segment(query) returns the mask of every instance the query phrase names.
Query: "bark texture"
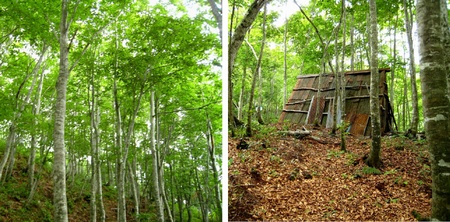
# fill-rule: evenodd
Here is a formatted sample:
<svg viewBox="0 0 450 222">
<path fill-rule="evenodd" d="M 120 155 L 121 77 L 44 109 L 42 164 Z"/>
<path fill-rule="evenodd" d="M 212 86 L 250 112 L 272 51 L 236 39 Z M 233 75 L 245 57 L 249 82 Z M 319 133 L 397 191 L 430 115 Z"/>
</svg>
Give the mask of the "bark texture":
<svg viewBox="0 0 450 222">
<path fill-rule="evenodd" d="M 380 167 L 381 162 L 380 158 L 381 146 L 380 117 L 379 98 L 379 83 L 378 60 L 377 56 L 378 54 L 378 44 L 377 15 L 377 11 L 376 4 L 375 0 L 369 0 L 370 20 L 370 35 L 371 57 L 370 69 L 371 69 L 370 97 L 371 126 L 372 128 L 372 139 L 371 150 L 368 159 L 366 160 L 366 164 L 372 167 Z"/>
<path fill-rule="evenodd" d="M 56 85 L 57 96 L 56 100 L 54 120 L 54 130 L 53 134 L 54 146 L 53 179 L 54 185 L 53 195 L 54 201 L 54 221 L 59 222 L 68 222 L 68 216 L 66 190 L 65 148 L 64 139 L 64 130 L 66 106 L 66 100 L 67 84 L 69 76 L 68 52 L 68 34 L 69 30 L 68 17 L 68 0 L 62 0 L 62 9 L 60 25 L 60 55 L 59 74 Z"/>
<path fill-rule="evenodd" d="M 447 82 L 448 72 L 445 55 L 447 50 L 444 46 L 445 38 L 445 34 L 441 23 L 443 18 L 441 10 L 444 9 L 447 14 L 446 6 L 442 6 L 443 1 L 435 1 L 419 0 L 417 4 L 417 12 L 419 43 L 420 63 L 420 75 L 423 89 L 422 96 L 424 110 L 425 126 L 425 130 L 431 155 L 430 153 L 432 176 L 432 211 L 431 220 L 450 221 L 450 118 L 450 108 L 448 96 L 448 87 Z"/>
</svg>

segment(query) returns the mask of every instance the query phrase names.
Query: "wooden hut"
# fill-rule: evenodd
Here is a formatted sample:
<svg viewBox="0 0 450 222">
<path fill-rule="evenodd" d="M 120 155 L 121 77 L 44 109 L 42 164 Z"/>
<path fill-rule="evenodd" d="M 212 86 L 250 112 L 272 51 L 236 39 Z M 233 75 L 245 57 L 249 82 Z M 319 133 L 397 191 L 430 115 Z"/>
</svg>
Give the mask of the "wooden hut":
<svg viewBox="0 0 450 222">
<path fill-rule="evenodd" d="M 318 120 L 320 125 L 324 125 L 328 128 L 332 127 L 333 106 L 335 90 L 334 74 L 323 74 L 320 87 L 318 86 L 319 80 L 319 75 L 302 75 L 297 77 L 297 82 L 288 101 L 285 105 L 278 122 L 288 122 L 298 124 L 313 124 L 318 104 L 319 108 Z M 358 71 L 350 71 L 345 73 L 345 121 L 349 122 L 349 132 L 353 135 L 361 135 L 368 136 L 371 134 L 370 113 L 370 92 L 370 70 L 360 70 Z M 392 108 L 389 101 L 386 79 L 386 73 L 390 71 L 390 68 L 379 69 L 380 87 L 380 92 L 379 96 L 380 102 L 380 109 L 381 131 L 383 134 L 394 130 L 393 125 L 395 121 Z M 321 95 L 318 100 L 317 93 L 320 88 Z M 338 123 L 342 121 L 338 118 Z"/>
</svg>

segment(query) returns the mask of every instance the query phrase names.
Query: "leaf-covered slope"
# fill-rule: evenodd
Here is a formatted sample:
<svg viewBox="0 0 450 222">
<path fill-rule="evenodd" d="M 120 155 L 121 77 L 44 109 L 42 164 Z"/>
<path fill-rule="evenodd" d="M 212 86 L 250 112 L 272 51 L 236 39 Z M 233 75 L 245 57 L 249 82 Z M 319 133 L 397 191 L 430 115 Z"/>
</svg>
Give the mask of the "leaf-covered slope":
<svg viewBox="0 0 450 222">
<path fill-rule="evenodd" d="M 53 221 L 53 196 L 52 192 L 53 186 L 51 175 L 51 166 L 45 166 L 40 177 L 39 184 L 33 199 L 27 204 L 29 190 L 27 187 L 27 180 L 28 176 L 26 172 L 27 158 L 22 155 L 18 155 L 15 168 L 7 182 L 3 182 L 0 186 L 0 221 Z M 73 182 L 69 180 L 68 185 L 67 194 L 69 214 L 69 221 L 89 221 L 90 217 L 89 200 L 90 202 L 90 195 L 89 177 L 77 177 Z M 117 208 L 116 191 L 110 186 L 103 186 L 104 197 L 103 195 L 106 214 L 106 221 L 116 221 Z M 130 200 L 127 218 L 133 219 L 132 210 L 132 205 Z"/>
<path fill-rule="evenodd" d="M 416 220 L 412 212 L 418 213 L 423 216 L 430 216 L 431 183 L 428 153 L 425 146 L 418 142 L 413 142 L 400 138 L 383 137 L 382 154 L 383 165 L 381 171 L 377 171 L 373 168 L 368 168 L 363 162 L 363 157 L 370 149 L 370 140 L 354 138 L 350 135 L 347 139 L 347 153 L 340 151 L 338 139 L 329 137 L 327 133 L 322 131 L 313 131 L 314 139 L 310 136 L 300 140 L 289 137 L 266 135 L 264 139 L 246 140 L 250 145 L 250 149 L 244 150 L 235 149 L 240 139 L 229 139 L 229 156 L 231 164 L 229 168 L 229 219 L 233 221 L 242 220 L 375 220 L 383 221 Z"/>
</svg>

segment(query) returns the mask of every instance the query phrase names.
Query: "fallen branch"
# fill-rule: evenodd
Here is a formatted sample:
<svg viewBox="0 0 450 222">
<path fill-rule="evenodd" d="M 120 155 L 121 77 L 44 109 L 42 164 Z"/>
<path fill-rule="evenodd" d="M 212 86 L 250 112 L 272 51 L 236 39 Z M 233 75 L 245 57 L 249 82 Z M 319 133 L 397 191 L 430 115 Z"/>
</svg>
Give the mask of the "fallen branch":
<svg viewBox="0 0 450 222">
<path fill-rule="evenodd" d="M 277 133 L 284 135 L 293 136 L 297 138 L 298 139 L 300 139 L 311 134 L 311 132 L 309 131 L 281 131 Z"/>
</svg>

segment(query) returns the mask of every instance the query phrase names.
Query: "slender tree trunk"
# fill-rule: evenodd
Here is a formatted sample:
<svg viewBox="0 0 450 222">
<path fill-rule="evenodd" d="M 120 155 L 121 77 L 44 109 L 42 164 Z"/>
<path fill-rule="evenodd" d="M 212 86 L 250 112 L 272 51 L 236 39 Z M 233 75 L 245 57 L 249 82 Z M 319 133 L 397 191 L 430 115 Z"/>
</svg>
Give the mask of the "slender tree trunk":
<svg viewBox="0 0 450 222">
<path fill-rule="evenodd" d="M 217 5 L 215 0 L 208 0 L 208 4 L 209 3 L 212 10 L 212 12 L 216 21 L 218 29 L 219 29 L 219 34 L 221 41 L 222 39 L 222 15 L 221 10 Z"/>
<path fill-rule="evenodd" d="M 153 163 L 152 170 L 153 170 L 152 177 L 157 209 L 157 220 L 160 222 L 164 222 L 164 204 L 162 198 L 159 181 L 158 162 L 158 157 L 156 145 L 157 141 L 156 140 L 156 109 L 155 98 L 155 94 L 152 90 L 151 95 L 151 114 L 150 112 L 151 121 L 150 125 L 151 125 L 150 133 L 151 137 L 151 151 L 153 159 L 152 162 Z"/>
<path fill-rule="evenodd" d="M 259 55 L 255 72 L 254 73 L 252 79 L 252 83 L 250 95 L 249 100 L 249 104 L 247 124 L 246 131 L 247 136 L 251 137 L 252 135 L 252 130 L 251 119 L 253 112 L 253 101 L 254 93 L 256 85 L 257 75 L 260 75 L 263 52 L 265 43 L 266 33 L 266 15 L 267 9 L 266 5 L 264 5 L 263 26 L 263 38 L 261 42 L 260 54 Z"/>
<path fill-rule="evenodd" d="M 397 26 L 398 16 L 396 16 L 394 27 L 393 52 L 393 61 L 391 66 L 390 93 L 389 97 L 391 105 L 391 107 L 395 107 L 395 102 L 396 104 L 395 97 L 394 82 L 395 76 L 397 59 L 396 44 L 397 40 L 396 38 Z"/>
<path fill-rule="evenodd" d="M 417 4 L 417 13 L 419 44 L 420 61 L 421 69 L 420 75 L 423 89 L 422 96 L 424 109 L 425 125 L 425 130 L 430 151 L 432 176 L 432 202 L 431 221 L 450 221 L 450 148 L 450 109 L 450 104 L 448 96 L 448 87 L 450 87 L 447 83 L 448 73 L 445 55 L 449 48 L 445 48 L 446 34 L 444 33 L 449 31 L 443 29 L 442 22 L 444 18 L 442 14 L 447 12 L 446 6 L 441 5 L 446 3 L 442 1 L 433 1 L 419 0 Z"/>
<path fill-rule="evenodd" d="M 97 170 L 97 147 L 98 137 L 96 123 L 97 125 L 96 118 L 96 112 L 95 105 L 96 107 L 95 95 L 94 76 L 94 73 L 91 74 L 91 101 L 89 101 L 90 105 L 90 121 L 91 155 L 91 193 L 90 206 L 91 222 L 97 222 L 97 210 L 96 195 L 98 190 L 97 185 L 98 187 L 97 175 L 98 171 Z"/>
<path fill-rule="evenodd" d="M 16 128 L 15 121 L 10 125 L 9 129 L 9 133 L 8 136 L 6 143 L 5 150 L 2 159 L 0 163 L 0 180 L 1 182 L 2 174 L 2 173 L 7 162 L 11 153 L 11 151 L 15 143 L 16 135 Z"/>
<path fill-rule="evenodd" d="M 371 30 L 371 25 L 370 16 L 371 15 L 367 14 L 366 19 L 366 25 L 367 23 L 366 29 L 368 38 L 367 43 L 368 41 L 369 50 L 364 50 L 366 55 L 367 62 L 370 68 L 371 66 L 372 68 L 371 61 L 371 55 L 369 55 L 369 52 L 371 52 L 371 38 L 370 34 Z M 365 42 L 364 35 L 362 35 L 363 37 L 363 42 Z"/>
<path fill-rule="evenodd" d="M 351 63 L 350 67 L 350 71 L 354 71 L 354 56 L 355 52 L 354 41 L 354 25 L 355 27 L 354 20 L 354 16 L 352 12 L 351 16 L 351 20 L 350 35 L 350 39 L 351 55 L 351 60 L 350 58 Z"/>
<path fill-rule="evenodd" d="M 342 25 L 343 23 L 342 36 L 343 40 L 342 47 L 341 71 L 341 78 L 340 82 L 341 90 L 340 88 L 341 108 L 340 106 L 341 114 L 341 121 L 343 124 L 344 127 L 345 125 L 345 115 L 346 115 L 345 111 L 346 107 L 345 104 L 346 100 L 345 95 L 346 80 L 345 77 L 345 68 L 344 64 L 345 58 L 346 36 L 346 11 L 345 0 L 342 0 Z M 341 142 L 341 150 L 345 151 L 346 149 L 346 143 L 345 138 L 346 128 L 342 127 L 341 128 L 340 132 Z"/>
<path fill-rule="evenodd" d="M 285 15 L 285 22 L 283 38 L 284 50 L 284 86 L 283 84 L 284 90 L 284 95 L 283 104 L 285 104 L 288 102 L 287 93 L 287 36 L 288 24 L 288 20 L 286 14 Z M 285 5 L 286 9 L 287 7 L 287 0 L 286 0 Z"/>
<path fill-rule="evenodd" d="M 140 200 L 139 199 L 138 188 L 138 184 L 136 180 L 135 173 L 129 161 L 127 164 L 129 173 L 128 173 L 130 184 L 134 205 L 134 213 L 136 216 L 135 220 L 138 221 L 139 221 L 140 208 L 140 203 L 139 205 Z"/>
<path fill-rule="evenodd" d="M 334 76 L 335 90 L 334 94 L 333 113 L 334 113 L 333 118 L 333 122 L 331 134 L 336 136 L 337 127 L 341 120 L 340 109 L 341 105 L 340 104 L 340 85 L 341 77 L 340 79 L 338 72 L 339 74 L 338 49 L 338 32 L 336 32 L 335 35 L 335 64 L 336 72 L 334 72 Z"/>
<path fill-rule="evenodd" d="M 12 170 L 14 166 L 15 160 L 15 155 L 17 147 L 16 143 L 15 142 L 11 148 L 10 155 L 9 154 L 8 164 L 5 171 L 5 175 L 3 181 L 3 182 L 7 182 L 9 178 L 10 178 L 12 174 Z M 21 134 L 17 135 L 20 136 L 20 135 Z"/>
<path fill-rule="evenodd" d="M 44 45 L 43 50 L 38 60 L 33 69 L 25 78 L 20 85 L 15 97 L 16 103 L 14 116 L 12 120 L 9 128 L 9 132 L 3 157 L 0 162 L 0 182 L 2 179 L 3 171 L 5 171 L 5 176 L 3 179 L 4 181 L 9 176 L 12 171 L 13 163 L 14 165 L 15 147 L 17 134 L 16 129 L 17 131 L 17 122 L 21 117 L 24 111 L 25 107 L 29 103 L 36 81 L 41 65 L 44 60 L 45 56 L 48 46 Z M 22 103 L 18 103 L 21 99 L 19 97 L 21 93 L 22 88 L 27 81 L 33 75 L 33 79 L 29 89 L 27 95 Z M 7 164 L 7 169 L 4 170 L 4 168 Z"/>
<path fill-rule="evenodd" d="M 218 216 L 218 220 L 223 217 L 222 216 L 221 198 L 220 187 L 220 179 L 218 174 L 219 174 L 216 166 L 215 149 L 215 145 L 212 127 L 212 125 L 207 113 L 206 112 L 207 120 L 207 135 L 206 133 L 208 147 L 210 164 L 213 174 L 215 186 L 214 187 L 214 197 L 215 195 L 214 201 L 218 210 L 219 215 Z"/>
<path fill-rule="evenodd" d="M 35 167 L 36 145 L 36 137 L 35 133 L 33 133 L 31 139 L 31 145 L 30 156 L 28 160 L 28 179 L 30 191 L 30 194 L 34 188 L 34 184 L 36 179 L 35 176 Z M 44 77 L 45 65 L 43 69 L 40 76 L 38 88 L 35 96 L 35 100 L 34 105 L 32 109 L 33 115 L 38 116 L 40 115 L 41 97 Z M 33 120 L 33 125 L 36 126 L 37 124 L 36 120 Z"/>
<path fill-rule="evenodd" d="M 68 19 L 68 7 L 69 3 L 68 0 L 62 0 L 62 5 L 60 27 L 60 61 L 59 74 L 56 85 L 57 96 L 56 100 L 54 120 L 54 133 L 53 131 L 54 149 L 53 176 L 54 186 L 53 190 L 54 202 L 54 221 L 59 222 L 68 222 L 68 215 L 66 191 L 66 173 L 65 164 L 66 158 L 65 156 L 64 133 L 66 106 L 66 96 L 69 73 L 68 54 L 69 56 L 68 39 L 69 28 Z"/>
<path fill-rule="evenodd" d="M 380 168 L 381 162 L 380 156 L 381 148 L 380 116 L 379 95 L 379 84 L 378 55 L 378 40 L 377 19 L 377 15 L 376 0 L 369 0 L 370 14 L 370 35 L 371 57 L 371 73 L 370 96 L 371 124 L 372 128 L 372 141 L 371 150 L 369 156 L 366 161 L 366 164 L 372 167 Z"/>
<path fill-rule="evenodd" d="M 183 221 L 183 205 L 184 205 L 183 201 L 184 201 L 181 194 L 180 193 L 180 189 L 176 190 L 178 191 L 177 203 L 178 207 L 179 217 L 179 221 Z"/>
<path fill-rule="evenodd" d="M 199 202 L 202 219 L 203 222 L 207 222 L 208 220 L 208 219 L 207 215 L 208 207 L 206 203 L 208 201 L 204 197 L 207 193 L 208 192 L 203 189 L 202 188 L 200 178 L 198 174 L 198 170 L 196 167 L 194 170 L 195 176 L 195 180 L 197 196 Z M 200 162 L 200 160 L 197 160 L 197 162 Z"/>
<path fill-rule="evenodd" d="M 190 222 L 192 221 L 192 217 L 191 202 L 191 196 L 190 198 L 189 194 L 185 194 L 186 207 L 188 216 L 187 221 Z"/>
<path fill-rule="evenodd" d="M 244 64 L 243 71 L 242 81 L 240 93 L 239 98 L 238 116 L 237 118 L 240 120 L 242 120 L 243 116 L 244 98 L 245 88 L 246 71 L 247 69 L 246 64 Z"/>
<path fill-rule="evenodd" d="M 117 92 L 117 81 L 114 77 L 113 93 L 114 97 L 114 106 L 116 118 L 116 130 L 115 128 L 116 134 L 115 145 L 117 150 L 116 169 L 117 174 L 116 178 L 117 184 L 118 206 L 117 217 L 118 221 L 122 222 L 126 222 L 126 210 L 125 187 L 125 173 L 126 166 L 123 161 L 124 151 L 122 141 L 122 125 L 120 109 Z"/>
<path fill-rule="evenodd" d="M 419 114 L 418 111 L 418 100 L 417 91 L 416 76 L 414 56 L 414 51 L 412 35 L 412 21 L 413 15 L 410 8 L 407 4 L 407 0 L 403 0 L 404 11 L 405 15 L 405 22 L 408 44 L 410 61 L 409 62 L 410 66 L 409 67 L 411 84 L 412 100 L 412 117 L 410 127 L 410 131 L 413 137 L 415 137 L 418 129 Z"/>
<path fill-rule="evenodd" d="M 259 87 L 258 94 L 258 100 L 257 117 L 258 122 L 260 125 L 264 125 L 265 124 L 262 116 L 262 97 L 263 93 L 262 84 L 263 77 L 262 79 L 261 69 L 259 69 L 258 76 L 259 84 L 258 82 Z"/>
<path fill-rule="evenodd" d="M 35 178 L 31 187 L 31 190 L 26 203 L 27 205 L 31 203 L 31 201 L 33 198 L 38 184 L 41 176 L 41 172 L 43 168 L 47 161 L 48 154 L 50 150 L 50 148 L 46 149 L 46 151 L 43 151 L 45 150 L 45 146 L 43 146 L 42 145 L 41 150 L 43 150 L 41 156 L 42 158 L 42 160 L 39 166 L 36 174 L 36 178 Z"/>
<path fill-rule="evenodd" d="M 101 168 L 101 164 L 98 160 L 97 165 L 97 180 L 98 186 L 97 184 L 98 192 L 97 190 L 98 196 L 100 215 L 100 221 L 104 222 L 106 219 L 106 214 L 104 205 L 103 201 L 102 182 L 102 175 Z M 97 154 L 98 156 L 98 151 Z"/>
<path fill-rule="evenodd" d="M 175 220 L 175 197 L 174 192 L 175 194 L 174 186 L 175 182 L 173 168 L 174 160 L 171 160 L 169 164 L 170 182 L 170 189 L 171 203 L 170 210 L 171 208 L 171 213 Z"/>
</svg>

